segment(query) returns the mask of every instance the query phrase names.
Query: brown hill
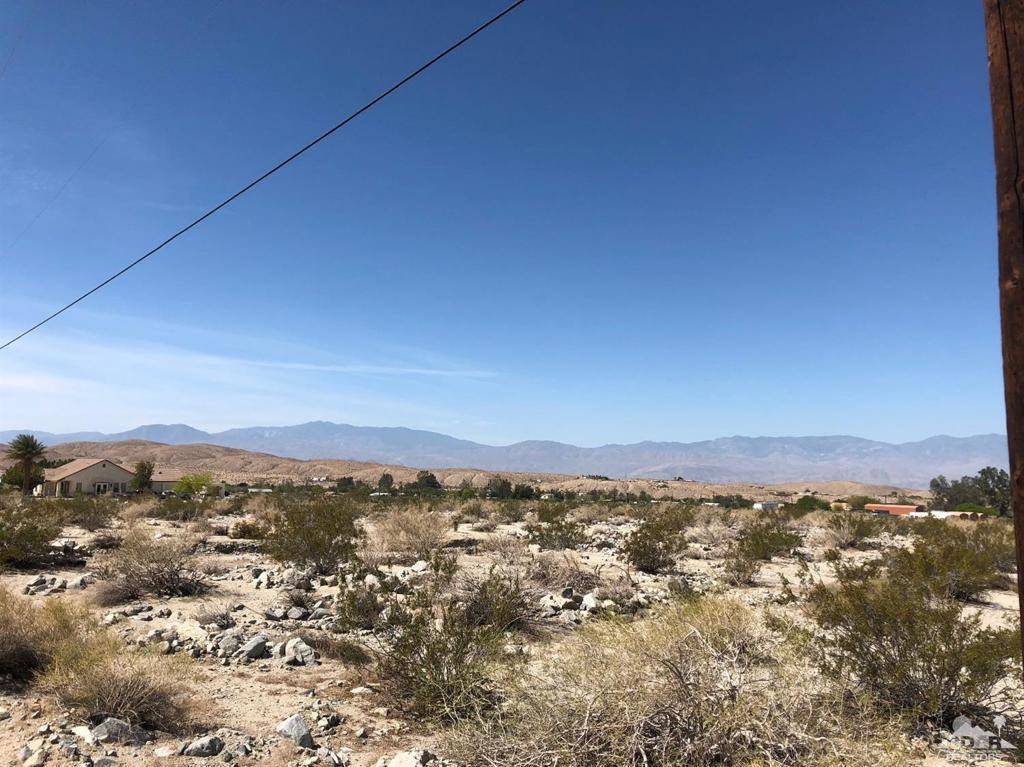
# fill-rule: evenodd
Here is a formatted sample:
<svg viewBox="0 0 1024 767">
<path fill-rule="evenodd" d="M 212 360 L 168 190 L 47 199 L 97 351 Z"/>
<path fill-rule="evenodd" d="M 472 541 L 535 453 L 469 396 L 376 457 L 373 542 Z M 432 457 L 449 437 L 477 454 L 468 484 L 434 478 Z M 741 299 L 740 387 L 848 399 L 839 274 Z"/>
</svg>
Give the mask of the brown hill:
<svg viewBox="0 0 1024 767">
<path fill-rule="evenodd" d="M 302 460 L 206 444 L 170 445 L 140 440 L 111 442 L 68 442 L 49 447 L 48 458 L 98 457 L 116 461 L 128 466 L 140 460 L 149 460 L 161 467 L 178 469 L 187 472 L 211 472 L 217 479 L 233 483 L 265 480 L 272 482 L 292 481 L 301 482 L 316 477 L 338 478 L 348 476 L 374 484 L 383 472 L 390 472 L 398 483 L 413 481 L 419 469 L 385 464 L 330 459 Z M 467 480 L 476 487 L 483 487 L 489 479 L 500 474 L 513 482 L 527 483 L 545 490 L 559 489 L 579 492 L 614 489 L 636 493 L 644 491 L 655 497 L 693 498 L 736 493 L 757 500 L 773 500 L 815 492 L 828 499 L 857 494 L 885 497 L 897 494 L 902 489 L 887 485 L 870 485 L 852 482 L 789 483 L 776 485 L 740 483 L 715 484 L 699 482 L 650 480 L 601 480 L 554 473 L 496 472 L 467 468 L 430 469 L 446 487 L 457 487 Z M 907 494 L 925 496 L 925 491 L 909 490 Z"/>
</svg>

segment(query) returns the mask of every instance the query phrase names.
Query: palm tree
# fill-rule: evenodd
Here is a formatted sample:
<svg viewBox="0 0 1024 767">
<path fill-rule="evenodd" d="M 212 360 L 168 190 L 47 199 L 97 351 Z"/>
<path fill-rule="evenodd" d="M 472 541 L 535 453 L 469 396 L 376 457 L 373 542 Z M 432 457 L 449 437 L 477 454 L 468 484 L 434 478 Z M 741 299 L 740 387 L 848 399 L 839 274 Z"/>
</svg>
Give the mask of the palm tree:
<svg viewBox="0 0 1024 767">
<path fill-rule="evenodd" d="M 29 495 L 33 487 L 32 476 L 35 463 L 45 455 L 46 446 L 34 436 L 29 434 L 18 434 L 9 444 L 7 451 L 7 457 L 17 461 L 21 467 L 23 481 L 22 489 L 23 495 Z"/>
</svg>

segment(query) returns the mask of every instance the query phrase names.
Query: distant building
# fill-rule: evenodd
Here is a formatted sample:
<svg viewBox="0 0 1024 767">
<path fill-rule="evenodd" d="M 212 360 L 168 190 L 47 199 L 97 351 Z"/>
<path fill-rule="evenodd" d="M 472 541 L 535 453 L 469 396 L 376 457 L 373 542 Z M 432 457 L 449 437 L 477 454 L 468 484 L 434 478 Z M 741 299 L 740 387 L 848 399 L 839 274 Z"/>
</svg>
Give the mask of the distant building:
<svg viewBox="0 0 1024 767">
<path fill-rule="evenodd" d="M 157 493 L 172 492 L 178 481 L 184 476 L 184 472 L 179 470 L 156 468 L 152 474 L 150 489 Z"/>
<path fill-rule="evenodd" d="M 755 511 L 774 511 L 778 510 L 779 506 L 778 502 L 770 501 L 766 501 L 764 502 L 755 502 L 752 507 Z"/>
<path fill-rule="evenodd" d="M 101 495 L 127 492 L 134 475 L 132 471 L 108 459 L 80 458 L 58 467 L 44 470 L 44 482 L 36 492 L 42 496 L 70 497 L 80 493 L 87 495 Z"/>
<path fill-rule="evenodd" d="M 915 512 L 922 512 L 925 510 L 923 505 L 898 504 L 876 503 L 869 503 L 864 506 L 866 511 L 879 514 L 885 513 L 894 516 L 905 516 Z"/>
</svg>

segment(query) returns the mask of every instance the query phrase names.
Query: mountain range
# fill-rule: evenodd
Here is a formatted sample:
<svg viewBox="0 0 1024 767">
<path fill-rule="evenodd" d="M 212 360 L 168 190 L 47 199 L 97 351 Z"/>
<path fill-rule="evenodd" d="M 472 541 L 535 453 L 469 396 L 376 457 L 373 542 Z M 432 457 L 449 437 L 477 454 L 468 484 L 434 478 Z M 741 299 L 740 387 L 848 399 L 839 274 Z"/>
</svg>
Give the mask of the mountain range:
<svg viewBox="0 0 1024 767">
<path fill-rule="evenodd" d="M 631 444 L 611 444 L 590 448 L 557 442 L 530 440 L 503 446 L 492 446 L 429 431 L 397 427 L 366 427 L 318 421 L 291 426 L 238 428 L 212 433 L 183 424 L 149 425 L 118 433 L 86 432 L 59 434 L 29 429 L 0 431 L 0 441 L 6 442 L 19 433 L 32 433 L 49 446 L 65 442 L 143 440 L 174 445 L 203 443 L 301 459 L 332 458 L 434 468 L 471 467 L 485 470 L 607 475 L 616 478 L 692 479 L 707 482 L 758 482 L 769 483 L 843 480 L 926 488 L 930 479 L 940 474 L 957 478 L 986 466 L 1008 467 L 1006 436 L 993 434 L 959 437 L 941 435 L 914 442 L 890 443 L 849 436 L 761 437 L 736 436 L 689 443 L 648 441 Z"/>
</svg>

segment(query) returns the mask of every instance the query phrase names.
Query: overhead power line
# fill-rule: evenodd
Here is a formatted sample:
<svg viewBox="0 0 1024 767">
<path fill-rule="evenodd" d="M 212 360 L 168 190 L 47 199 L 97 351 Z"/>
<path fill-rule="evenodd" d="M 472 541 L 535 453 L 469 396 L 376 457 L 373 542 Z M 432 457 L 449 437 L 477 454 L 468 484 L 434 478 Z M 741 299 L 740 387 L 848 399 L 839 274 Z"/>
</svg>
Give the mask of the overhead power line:
<svg viewBox="0 0 1024 767">
<path fill-rule="evenodd" d="M 209 218 L 281 169 L 364 113 L 454 51 L 522 5 L 527 0 L 517 0 L 502 11 L 467 34 L 355 111 L 233 194 L 173 234 L 153 248 L 112 275 L 26 330 L 0 345 L 0 350 L 5 349 L 52 320 L 124 274 L 159 251 L 179 237 Z"/>
</svg>

